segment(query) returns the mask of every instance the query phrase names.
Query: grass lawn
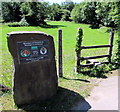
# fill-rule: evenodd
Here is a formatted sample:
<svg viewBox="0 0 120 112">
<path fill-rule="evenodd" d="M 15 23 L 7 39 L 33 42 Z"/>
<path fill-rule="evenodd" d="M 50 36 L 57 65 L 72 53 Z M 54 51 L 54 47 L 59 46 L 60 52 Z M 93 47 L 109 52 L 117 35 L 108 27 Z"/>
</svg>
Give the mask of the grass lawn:
<svg viewBox="0 0 120 112">
<path fill-rule="evenodd" d="M 88 26 L 90 25 L 82 24 L 77 24 L 70 22 L 63 22 L 59 21 L 55 22 L 48 21 L 49 26 L 48 28 L 38 27 L 9 27 L 5 24 L 1 25 L 2 27 L 2 34 L 0 38 L 0 45 L 3 47 L 0 47 L 0 58 L 2 62 L 0 66 L 0 71 L 2 84 L 8 86 L 8 87 L 12 87 L 12 59 L 10 54 L 8 51 L 7 47 L 6 34 L 12 31 L 41 31 L 53 36 L 54 38 L 56 53 L 56 59 L 57 61 L 58 47 L 58 39 L 57 37 L 58 33 L 58 29 L 62 29 L 63 33 L 63 74 L 64 78 L 59 78 L 59 86 L 62 88 L 59 88 L 58 93 L 59 91 L 58 96 L 55 96 L 54 100 L 49 101 L 47 104 L 43 105 L 41 109 L 45 110 L 44 109 L 45 105 L 47 105 L 46 109 L 67 109 L 71 107 L 76 101 L 88 95 L 91 89 L 95 84 L 96 86 L 96 78 L 87 76 L 80 74 L 76 74 L 74 73 L 75 61 L 75 51 L 76 33 L 78 28 L 81 27 L 83 30 L 84 36 L 83 41 L 83 45 L 101 45 L 108 44 L 109 38 L 109 33 L 106 32 L 108 28 L 104 27 L 102 27 L 99 29 L 92 29 Z M 8 110 L 13 109 L 17 109 L 17 108 L 14 104 L 13 100 L 12 95 L 11 93 L 5 93 L 7 94 L 0 93 L 1 94 L 0 101 L 2 101 L 2 108 Z M 83 56 L 88 55 L 105 54 L 107 50 L 108 49 L 99 49 L 99 51 L 95 49 L 91 51 L 88 50 L 83 52 Z M 35 108 L 39 109 L 41 107 L 33 105 L 35 106 L 29 106 L 30 109 L 35 109 Z M 115 39 L 117 39 L 117 34 L 115 34 Z M 49 104 L 52 103 L 52 106 Z"/>
</svg>

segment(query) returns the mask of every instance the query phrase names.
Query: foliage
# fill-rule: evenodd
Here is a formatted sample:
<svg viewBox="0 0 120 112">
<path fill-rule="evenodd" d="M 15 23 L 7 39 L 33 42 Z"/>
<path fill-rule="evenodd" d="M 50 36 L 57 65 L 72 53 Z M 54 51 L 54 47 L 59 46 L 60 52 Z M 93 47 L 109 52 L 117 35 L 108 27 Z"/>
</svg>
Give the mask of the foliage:
<svg viewBox="0 0 120 112">
<path fill-rule="evenodd" d="M 0 1 L 0 24 L 2 20 L 3 19 L 2 16 L 2 3 Z"/>
<path fill-rule="evenodd" d="M 62 18 L 61 20 L 66 21 L 70 21 L 70 11 L 65 9 L 64 9 L 63 13 Z"/>
<path fill-rule="evenodd" d="M 99 24 L 112 27 L 116 27 L 118 23 L 117 23 L 119 15 L 118 8 L 116 8 L 120 6 L 120 2 L 83 2 L 79 4 L 76 4 L 70 0 L 66 0 L 60 5 L 56 3 L 55 3 L 51 5 L 46 2 L 2 2 L 2 14 L 4 22 L 17 22 L 24 18 L 28 24 L 34 26 L 42 24 L 46 24 L 45 19 L 47 19 L 55 21 L 61 21 L 59 20 L 69 21 L 71 15 L 71 18 L 74 22 L 79 23 L 85 23 L 99 25 Z"/>
<path fill-rule="evenodd" d="M 71 15 L 71 19 L 72 18 L 74 22 L 78 23 L 82 23 L 83 21 L 83 23 L 96 24 L 101 24 L 107 26 L 116 27 L 116 21 L 118 16 L 117 9 L 118 2 L 83 2 L 79 4 L 76 4 L 76 5 L 72 11 Z"/>
<path fill-rule="evenodd" d="M 17 22 L 15 21 L 19 22 L 21 20 L 22 23 L 24 19 L 24 24 L 25 22 L 25 21 L 30 25 L 34 25 L 45 24 L 44 20 L 46 19 L 49 12 L 48 5 L 48 3 L 44 2 L 2 2 L 2 14 L 4 22 Z"/>
<path fill-rule="evenodd" d="M 48 18 L 50 20 L 57 21 L 61 20 L 63 13 L 63 12 L 60 5 L 55 3 L 49 6 L 50 12 Z"/>
<path fill-rule="evenodd" d="M 6 24 L 10 27 L 19 27 L 20 25 L 20 23 L 18 22 L 13 22 Z"/>
<path fill-rule="evenodd" d="M 111 69 L 108 65 L 104 64 L 102 65 L 98 65 L 93 67 L 90 73 L 91 76 L 100 77 L 104 77 L 106 76 L 102 75 L 110 71 Z"/>
<path fill-rule="evenodd" d="M 37 25 L 41 24 L 45 24 L 44 20 L 47 18 L 48 10 L 48 4 L 46 2 L 40 3 L 42 2 L 25 2 L 21 4 L 21 8 L 20 9 L 23 15 L 24 21 L 26 18 L 26 20 L 29 24 L 30 25 L 34 26 Z"/>
<path fill-rule="evenodd" d="M 25 17 L 23 17 L 20 22 L 16 22 L 8 23 L 8 26 L 11 27 L 16 27 L 25 26 L 29 26 L 29 24 L 26 20 Z"/>
<path fill-rule="evenodd" d="M 118 33 L 118 39 L 117 43 L 118 47 L 118 50 L 116 54 L 118 58 L 117 57 L 119 69 L 120 67 L 120 1 L 118 2 L 117 3 L 117 7 L 118 11 L 117 22 L 116 20 L 118 31 L 117 29 Z"/>
<path fill-rule="evenodd" d="M 96 7 L 96 2 L 87 2 L 83 8 L 84 13 L 83 17 L 85 22 L 88 23 L 92 24 L 96 24 L 97 21 L 96 16 L 96 11 L 95 13 Z"/>
<path fill-rule="evenodd" d="M 109 20 L 108 19 L 108 13 L 110 9 L 109 8 L 107 3 L 102 2 L 98 2 L 96 7 L 96 11 L 97 15 L 96 16 L 99 24 L 102 24 L 107 25 Z"/>
<path fill-rule="evenodd" d="M 4 22 L 9 22 L 20 21 L 21 17 L 20 7 L 20 3 L 18 2 L 2 2 L 2 15 Z"/>
<path fill-rule="evenodd" d="M 5 22 L 13 22 L 25 20 L 29 25 L 33 26 L 42 25 L 40 24 L 45 24 L 47 23 L 43 20 L 47 19 L 55 21 L 60 21 L 61 19 L 65 21 L 71 20 L 68 18 L 70 17 L 70 13 L 75 5 L 72 1 L 66 0 L 66 1 L 61 4 L 63 5 L 60 5 L 56 3 L 55 3 L 51 5 L 50 5 L 46 2 L 3 2 L 2 4 L 3 18 Z"/>
<path fill-rule="evenodd" d="M 116 45 L 117 43 L 117 47 L 114 59 L 113 60 L 113 61 L 117 68 L 120 68 L 120 40 L 117 40 Z"/>
<path fill-rule="evenodd" d="M 83 8 L 85 4 L 83 1 L 81 4 L 76 4 L 74 8 L 71 13 L 71 18 L 74 22 L 79 23 L 80 23 L 84 22 L 85 18 L 84 17 L 84 12 Z"/>
<path fill-rule="evenodd" d="M 70 11 L 71 12 L 75 5 L 75 3 L 70 0 L 65 0 L 62 4 L 61 8 L 62 6 L 62 8 Z"/>
<path fill-rule="evenodd" d="M 119 67 L 120 69 L 120 1 L 118 2 L 117 3 L 117 14 L 119 14 L 114 17 L 116 17 L 116 21 L 115 22 L 117 25 L 118 38 L 116 42 L 116 46 L 117 46 L 114 57 L 113 56 L 113 61 L 118 69 Z"/>
<path fill-rule="evenodd" d="M 48 15 L 48 19 L 50 20 L 57 21 L 61 20 L 65 21 L 69 21 L 70 19 L 69 20 L 70 14 L 72 10 L 75 5 L 74 2 L 70 1 L 71 0 L 66 0 L 66 1 L 61 4 L 63 5 L 56 4 L 58 3 L 53 3 L 53 4 L 49 6 L 50 12 Z"/>
<path fill-rule="evenodd" d="M 24 16 L 19 23 L 20 26 L 29 26 L 29 24 L 26 20 Z"/>
<path fill-rule="evenodd" d="M 106 26 L 110 26 L 115 27 L 116 17 L 117 13 L 117 9 L 116 4 L 115 2 L 110 2 L 106 3 L 102 2 L 99 2 L 97 5 L 97 11 L 96 9 L 97 14 L 97 18 L 100 22 L 102 24 Z"/>
</svg>

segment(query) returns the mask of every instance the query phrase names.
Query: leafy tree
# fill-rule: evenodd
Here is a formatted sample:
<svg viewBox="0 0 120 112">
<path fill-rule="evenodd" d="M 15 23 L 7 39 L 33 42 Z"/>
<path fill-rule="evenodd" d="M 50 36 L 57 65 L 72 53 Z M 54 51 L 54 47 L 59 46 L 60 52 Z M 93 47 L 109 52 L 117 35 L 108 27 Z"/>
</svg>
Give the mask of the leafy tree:
<svg viewBox="0 0 120 112">
<path fill-rule="evenodd" d="M 20 7 L 20 3 L 18 2 L 2 2 L 2 15 L 4 22 L 9 22 L 20 21 L 21 17 Z"/>
<path fill-rule="evenodd" d="M 109 17 L 110 18 L 109 23 L 110 26 L 115 27 L 117 26 L 118 12 L 117 3 L 115 2 L 110 2 L 109 5 L 110 9 L 108 18 Z"/>
<path fill-rule="evenodd" d="M 24 18 L 25 16 L 26 21 L 30 24 L 28 25 L 33 25 L 46 24 L 44 20 L 47 18 L 48 10 L 48 3 L 44 2 L 43 3 L 41 2 L 25 2 L 21 4 L 21 9 L 20 9 L 23 15 Z"/>
<path fill-rule="evenodd" d="M 98 2 L 97 5 L 96 14 L 97 12 L 97 18 L 99 22 L 99 24 L 107 25 L 109 20 L 108 15 L 108 13 L 110 9 L 108 6 L 108 4 L 104 2 Z"/>
<path fill-rule="evenodd" d="M 83 2 L 81 3 L 76 5 L 72 11 L 71 16 L 71 17 L 74 21 L 78 23 L 82 22 L 86 23 L 95 24 L 97 21 L 96 14 L 95 10 L 96 12 L 96 2 Z"/>
<path fill-rule="evenodd" d="M 51 5 L 50 4 L 49 10 L 50 8 L 49 18 L 50 20 L 57 21 L 61 20 L 63 13 L 63 12 L 60 5 L 55 3 Z"/>
<path fill-rule="evenodd" d="M 62 20 L 65 21 L 70 21 L 70 11 L 65 9 L 63 11 Z"/>
<path fill-rule="evenodd" d="M 75 3 L 70 0 L 64 0 L 66 1 L 62 3 L 62 8 L 70 11 L 71 12 L 75 5 Z"/>
<path fill-rule="evenodd" d="M 97 21 L 96 15 L 96 11 L 95 13 L 96 9 L 96 2 L 86 2 L 84 8 L 83 6 L 84 15 L 83 16 L 85 20 L 83 20 L 87 23 L 93 24 L 97 23 L 96 19 Z"/>
<path fill-rule="evenodd" d="M 85 18 L 84 13 L 85 2 L 83 2 L 79 4 L 76 4 L 74 8 L 71 13 L 71 18 L 74 22 L 78 23 L 85 22 Z"/>
<path fill-rule="evenodd" d="M 47 18 L 50 11 L 49 10 L 49 4 L 46 2 L 37 2 L 37 18 L 39 22 L 45 24 L 44 20 Z"/>
<path fill-rule="evenodd" d="M 97 19 L 99 23 L 99 24 L 103 23 L 103 22 L 105 18 L 106 17 L 107 17 L 106 2 L 105 4 L 101 2 L 98 2 L 96 7 Z"/>
<path fill-rule="evenodd" d="M 116 27 L 117 24 L 116 23 L 118 16 L 117 9 L 118 11 L 117 6 L 118 4 L 119 6 L 118 2 L 83 2 L 81 3 L 76 5 L 72 11 L 71 13 L 71 17 L 73 20 L 74 21 L 78 23 L 83 22 L 83 23 L 96 24 L 101 24 L 107 26 Z"/>
</svg>

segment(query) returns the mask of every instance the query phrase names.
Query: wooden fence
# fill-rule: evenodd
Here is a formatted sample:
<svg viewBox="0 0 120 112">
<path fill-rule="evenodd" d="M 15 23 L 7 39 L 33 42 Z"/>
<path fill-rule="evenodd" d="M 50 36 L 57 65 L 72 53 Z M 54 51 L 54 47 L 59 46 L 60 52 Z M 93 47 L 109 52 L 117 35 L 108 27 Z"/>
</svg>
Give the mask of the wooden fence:
<svg viewBox="0 0 120 112">
<path fill-rule="evenodd" d="M 82 59 L 83 60 L 87 60 L 92 59 L 103 58 L 108 57 L 108 61 L 104 62 L 101 62 L 101 64 L 106 63 L 111 63 L 112 52 L 113 44 L 114 35 L 114 31 L 112 28 L 110 31 L 110 35 L 109 44 L 107 45 L 102 45 L 88 46 L 80 46 L 80 50 L 81 48 L 79 56 L 78 54 L 76 55 L 77 63 L 76 62 L 77 66 L 76 64 L 77 70 L 76 68 L 77 72 L 79 72 L 81 67 L 95 66 L 94 65 L 94 63 L 90 64 L 82 64 L 80 63 Z M 85 57 L 81 57 L 81 52 L 83 49 L 87 49 L 100 48 L 106 48 L 107 46 L 108 50 L 108 54 L 104 55 L 93 56 Z"/>
</svg>

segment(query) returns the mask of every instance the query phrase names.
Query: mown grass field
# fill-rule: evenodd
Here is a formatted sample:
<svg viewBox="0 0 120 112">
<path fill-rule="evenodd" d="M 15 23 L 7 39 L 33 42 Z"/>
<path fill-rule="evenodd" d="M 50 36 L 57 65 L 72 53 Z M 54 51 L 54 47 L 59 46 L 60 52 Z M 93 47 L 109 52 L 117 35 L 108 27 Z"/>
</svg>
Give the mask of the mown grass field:
<svg viewBox="0 0 120 112">
<path fill-rule="evenodd" d="M 56 59 L 57 61 L 58 47 L 58 29 L 62 29 L 63 35 L 63 74 L 64 78 L 59 78 L 59 86 L 63 88 L 65 88 L 69 90 L 65 90 L 66 91 L 70 90 L 75 92 L 75 93 L 79 95 L 75 97 L 64 99 L 66 97 L 70 97 L 66 95 L 65 97 L 64 93 L 62 96 L 57 95 L 62 99 L 60 100 L 66 102 L 69 102 L 64 105 L 64 103 L 60 102 L 57 104 L 56 104 L 57 100 L 53 101 L 55 105 L 54 104 L 54 109 L 56 108 L 61 109 L 61 105 L 63 105 L 63 109 L 66 109 L 71 107 L 71 105 L 82 97 L 84 97 L 88 95 L 91 88 L 96 84 L 94 83 L 96 78 L 82 75 L 83 74 L 76 74 L 74 73 L 75 61 L 75 46 L 77 29 L 80 27 L 83 29 L 84 36 L 82 45 L 101 45 L 108 44 L 109 38 L 109 33 L 107 32 L 108 28 L 104 27 L 102 27 L 98 29 L 92 29 L 91 30 L 90 25 L 82 24 L 77 24 L 70 22 L 60 22 L 62 21 L 54 22 L 48 21 L 49 26 L 48 28 L 42 27 L 8 27 L 7 24 L 0 25 L 2 26 L 2 33 L 0 43 L 1 47 L 0 48 L 0 55 L 1 63 L 0 67 L 1 81 L 3 85 L 10 87 L 12 87 L 12 58 L 9 52 L 7 47 L 7 43 L 6 34 L 12 31 L 39 31 L 44 32 L 48 34 L 53 36 L 54 38 L 55 47 L 56 51 Z M 17 107 L 13 106 L 14 104 L 11 93 L 7 93 L 0 97 L 0 99 L 2 102 L 2 108 L 5 109 L 9 110 L 12 109 L 17 109 Z M 83 55 L 89 56 L 87 55 L 105 54 L 107 51 L 107 49 L 103 50 L 104 49 L 97 50 L 95 49 L 91 51 L 87 50 L 88 51 L 83 51 Z M 117 38 L 117 34 L 115 34 L 115 38 L 114 43 Z M 87 80 L 91 80 L 89 83 L 85 81 Z M 71 94 L 69 95 L 72 96 L 71 93 L 67 92 L 65 93 Z M 49 106 L 48 109 L 50 109 L 53 107 Z M 62 91 L 64 91 L 64 90 L 65 89 L 59 89 Z M 46 104 L 49 105 L 49 104 L 50 103 Z"/>
</svg>

